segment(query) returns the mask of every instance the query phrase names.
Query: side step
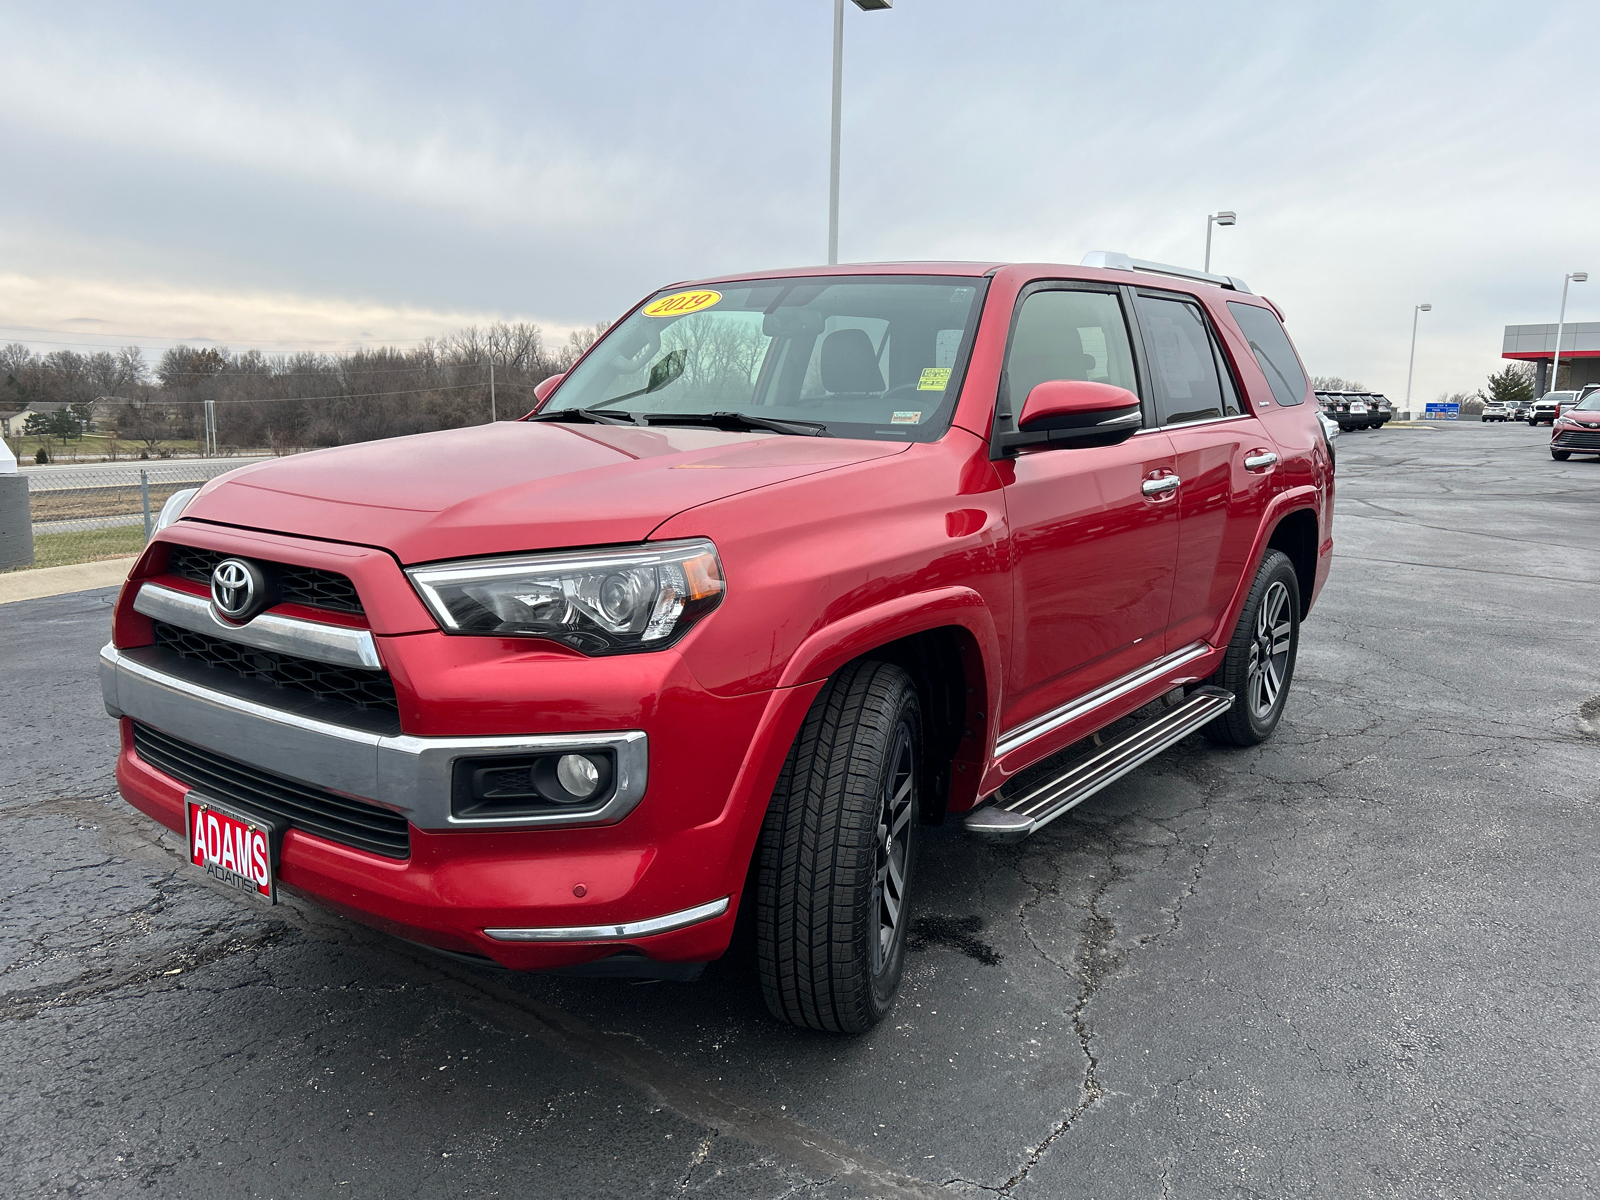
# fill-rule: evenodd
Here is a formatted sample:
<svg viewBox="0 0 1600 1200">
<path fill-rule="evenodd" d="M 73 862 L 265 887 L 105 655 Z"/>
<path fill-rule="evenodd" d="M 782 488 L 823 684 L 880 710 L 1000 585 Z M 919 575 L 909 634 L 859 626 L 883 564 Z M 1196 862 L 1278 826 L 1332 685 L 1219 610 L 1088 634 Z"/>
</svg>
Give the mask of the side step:
<svg viewBox="0 0 1600 1200">
<path fill-rule="evenodd" d="M 1197 689 L 1172 709 L 1152 719 L 1114 743 L 1107 745 L 1054 779 L 1019 796 L 979 807 L 968 814 L 963 823 L 967 833 L 986 841 L 1011 844 L 1020 841 L 1230 709 L 1235 697 L 1224 689 L 1208 686 Z"/>
</svg>

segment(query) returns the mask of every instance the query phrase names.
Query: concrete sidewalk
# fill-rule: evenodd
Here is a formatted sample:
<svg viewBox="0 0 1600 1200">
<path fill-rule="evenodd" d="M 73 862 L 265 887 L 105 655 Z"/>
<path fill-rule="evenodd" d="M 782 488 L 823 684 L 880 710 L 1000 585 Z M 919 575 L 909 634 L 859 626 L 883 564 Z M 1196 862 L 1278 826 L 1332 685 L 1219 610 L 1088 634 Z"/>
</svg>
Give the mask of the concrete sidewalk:
<svg viewBox="0 0 1600 1200">
<path fill-rule="evenodd" d="M 0 604 L 117 585 L 124 581 L 137 556 L 133 556 L 55 567 L 17 570 L 0 573 Z"/>
</svg>

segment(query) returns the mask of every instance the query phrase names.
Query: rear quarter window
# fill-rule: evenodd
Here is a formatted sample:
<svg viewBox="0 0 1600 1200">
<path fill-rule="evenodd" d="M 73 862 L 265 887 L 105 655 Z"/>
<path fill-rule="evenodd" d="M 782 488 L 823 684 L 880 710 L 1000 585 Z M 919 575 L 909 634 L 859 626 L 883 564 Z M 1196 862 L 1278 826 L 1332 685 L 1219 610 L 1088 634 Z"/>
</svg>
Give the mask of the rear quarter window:
<svg viewBox="0 0 1600 1200">
<path fill-rule="evenodd" d="M 1278 404 L 1288 406 L 1301 404 L 1306 396 L 1307 380 L 1298 358 L 1286 333 L 1276 316 L 1265 308 L 1228 301 L 1228 308 L 1244 334 Z"/>
</svg>

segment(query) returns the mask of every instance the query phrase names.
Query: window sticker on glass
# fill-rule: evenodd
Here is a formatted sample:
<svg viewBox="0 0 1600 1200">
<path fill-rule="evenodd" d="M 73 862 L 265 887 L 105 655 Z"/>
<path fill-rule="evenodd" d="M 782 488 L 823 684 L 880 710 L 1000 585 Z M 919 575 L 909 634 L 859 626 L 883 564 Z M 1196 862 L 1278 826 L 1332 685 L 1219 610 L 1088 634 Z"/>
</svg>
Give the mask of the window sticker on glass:
<svg viewBox="0 0 1600 1200">
<path fill-rule="evenodd" d="M 710 289 L 702 289 L 677 293 L 656 299 L 644 307 L 643 314 L 652 317 L 675 317 L 703 310 L 712 307 L 722 299 L 721 293 Z"/>
<path fill-rule="evenodd" d="M 935 366 L 943 368 L 953 367 L 960 344 L 963 332 L 961 329 L 945 329 L 939 331 L 936 336 L 935 357 Z"/>
<path fill-rule="evenodd" d="M 922 415 L 921 410 L 915 411 L 893 411 L 890 424 L 915 424 L 920 423 Z"/>
<path fill-rule="evenodd" d="M 947 387 L 951 373 L 951 367 L 929 367 L 922 370 L 918 385 L 918 390 L 931 391 L 943 391 Z"/>
<path fill-rule="evenodd" d="M 1088 374 L 1091 380 L 1105 380 L 1109 374 L 1109 356 L 1104 328 L 1097 325 L 1077 328 L 1082 351 L 1094 359 L 1094 365 Z"/>
</svg>

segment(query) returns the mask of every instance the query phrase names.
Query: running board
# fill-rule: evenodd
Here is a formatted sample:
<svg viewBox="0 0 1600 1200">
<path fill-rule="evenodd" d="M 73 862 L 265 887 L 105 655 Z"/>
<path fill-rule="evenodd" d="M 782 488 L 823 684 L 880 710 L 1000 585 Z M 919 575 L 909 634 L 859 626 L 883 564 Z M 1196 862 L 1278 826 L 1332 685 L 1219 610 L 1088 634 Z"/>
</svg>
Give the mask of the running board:
<svg viewBox="0 0 1600 1200">
<path fill-rule="evenodd" d="M 981 840 L 1002 843 L 1017 843 L 1233 707 L 1234 695 L 1220 688 L 1207 686 L 1198 688 L 1172 709 L 1150 720 L 1116 742 L 1108 744 L 1061 775 L 1013 799 L 1002 799 L 969 812 L 963 823 L 966 831 Z"/>
</svg>

